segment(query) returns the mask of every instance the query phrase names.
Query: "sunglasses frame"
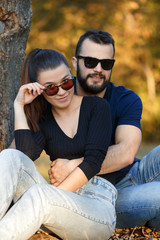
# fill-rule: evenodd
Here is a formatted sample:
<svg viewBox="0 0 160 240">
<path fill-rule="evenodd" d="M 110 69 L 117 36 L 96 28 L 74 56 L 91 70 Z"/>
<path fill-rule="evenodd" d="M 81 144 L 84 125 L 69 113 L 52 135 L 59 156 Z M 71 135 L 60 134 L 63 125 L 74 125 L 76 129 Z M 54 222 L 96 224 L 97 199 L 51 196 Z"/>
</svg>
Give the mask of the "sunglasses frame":
<svg viewBox="0 0 160 240">
<path fill-rule="evenodd" d="M 74 85 L 74 77 L 71 78 L 63 80 L 63 82 L 61 84 L 57 85 L 51 84 L 46 87 L 46 89 L 44 89 L 44 92 L 49 96 L 53 96 L 57 94 L 59 90 L 59 87 L 63 88 L 62 89 L 67 91 L 67 90 L 71 89 Z M 51 88 L 53 88 L 54 86 L 57 90 L 56 93 L 52 94 L 48 94 L 47 91 L 48 90 L 52 91 L 51 90 Z M 71 79 L 73 84 L 68 88 L 66 90 L 63 85 L 64 85 L 68 82 L 71 81 Z"/>
<path fill-rule="evenodd" d="M 115 61 L 115 59 L 98 59 L 93 57 L 85 56 L 79 56 L 76 58 L 83 59 L 84 59 L 84 64 L 86 68 L 90 68 L 92 69 L 96 67 L 99 62 L 101 63 L 101 68 L 102 66 L 103 70 L 111 70 L 113 68 Z M 88 65 L 87 61 L 86 63 L 87 59 L 90 60 L 88 59 L 95 61 L 95 65 L 93 66 Z M 106 61 L 110 62 L 110 65 L 112 62 L 112 65 L 107 67 L 105 67 Z"/>
</svg>

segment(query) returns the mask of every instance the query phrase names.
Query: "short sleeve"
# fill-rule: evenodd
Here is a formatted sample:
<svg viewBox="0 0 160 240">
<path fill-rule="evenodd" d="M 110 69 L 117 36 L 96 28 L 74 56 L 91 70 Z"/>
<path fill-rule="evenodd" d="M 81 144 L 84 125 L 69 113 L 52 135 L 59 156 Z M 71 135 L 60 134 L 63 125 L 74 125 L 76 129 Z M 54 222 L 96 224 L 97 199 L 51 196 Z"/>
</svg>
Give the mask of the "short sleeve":
<svg viewBox="0 0 160 240">
<path fill-rule="evenodd" d="M 140 129 L 141 129 L 141 125 L 140 123 L 142 112 L 142 102 L 138 95 L 131 91 L 129 91 L 128 94 L 122 96 L 119 101 L 117 109 L 118 121 L 117 125 L 132 125 L 137 127 Z"/>
</svg>

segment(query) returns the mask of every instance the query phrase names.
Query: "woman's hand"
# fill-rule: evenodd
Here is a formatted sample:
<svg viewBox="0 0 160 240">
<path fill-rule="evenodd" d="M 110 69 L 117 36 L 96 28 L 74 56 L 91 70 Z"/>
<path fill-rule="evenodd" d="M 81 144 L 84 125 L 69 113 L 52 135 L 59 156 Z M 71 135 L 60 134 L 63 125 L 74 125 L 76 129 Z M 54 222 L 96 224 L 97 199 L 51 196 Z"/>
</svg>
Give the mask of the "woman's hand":
<svg viewBox="0 0 160 240">
<path fill-rule="evenodd" d="M 58 158 L 50 164 L 51 167 L 48 172 L 49 177 L 50 181 L 50 185 L 51 184 L 57 187 L 58 185 L 62 183 L 65 179 L 83 160 L 83 158 L 68 160 L 69 159 L 64 159 Z"/>
<path fill-rule="evenodd" d="M 19 90 L 15 100 L 14 102 L 17 106 L 17 104 L 22 106 L 22 107 L 27 104 L 31 103 L 34 99 L 42 93 L 45 88 L 45 87 L 40 84 L 37 82 L 33 83 L 26 84 L 21 86 Z"/>
</svg>

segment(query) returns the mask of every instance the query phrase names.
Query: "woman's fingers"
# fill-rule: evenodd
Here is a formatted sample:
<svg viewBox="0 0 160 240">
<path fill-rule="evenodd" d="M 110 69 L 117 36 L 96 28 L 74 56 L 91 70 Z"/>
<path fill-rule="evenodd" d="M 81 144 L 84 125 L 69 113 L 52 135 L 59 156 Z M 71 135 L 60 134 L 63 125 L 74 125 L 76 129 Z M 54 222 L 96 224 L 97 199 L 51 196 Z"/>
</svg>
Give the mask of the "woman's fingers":
<svg viewBox="0 0 160 240">
<path fill-rule="evenodd" d="M 36 82 L 37 83 L 33 83 L 33 94 L 36 95 L 36 94 L 40 95 L 43 91 L 45 88 L 45 87 Z"/>
<path fill-rule="evenodd" d="M 33 94 L 34 96 L 39 95 L 42 93 L 45 88 L 45 87 L 41 85 L 37 82 L 33 83 L 26 84 L 21 86 L 22 92 L 23 90 L 25 94 L 26 90 L 29 94 Z"/>
<path fill-rule="evenodd" d="M 45 87 L 36 82 L 35 83 L 31 83 L 27 84 L 21 86 L 17 95 L 16 100 L 19 104 L 24 105 L 31 103 L 36 97 L 42 93 L 45 88 Z"/>
</svg>

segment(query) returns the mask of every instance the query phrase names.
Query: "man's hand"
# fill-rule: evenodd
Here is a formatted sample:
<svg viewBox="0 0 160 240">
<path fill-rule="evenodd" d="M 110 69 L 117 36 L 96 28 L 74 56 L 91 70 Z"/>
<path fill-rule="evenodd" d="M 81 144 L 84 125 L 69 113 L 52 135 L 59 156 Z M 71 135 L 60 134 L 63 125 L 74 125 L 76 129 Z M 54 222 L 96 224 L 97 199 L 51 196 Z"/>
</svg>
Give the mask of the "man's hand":
<svg viewBox="0 0 160 240">
<path fill-rule="evenodd" d="M 71 174 L 70 173 L 83 161 L 83 158 L 75 159 L 71 160 L 58 158 L 50 164 L 51 167 L 48 172 L 50 181 L 50 185 L 51 184 L 57 187 L 60 183 L 62 183 L 67 176 Z"/>
</svg>

